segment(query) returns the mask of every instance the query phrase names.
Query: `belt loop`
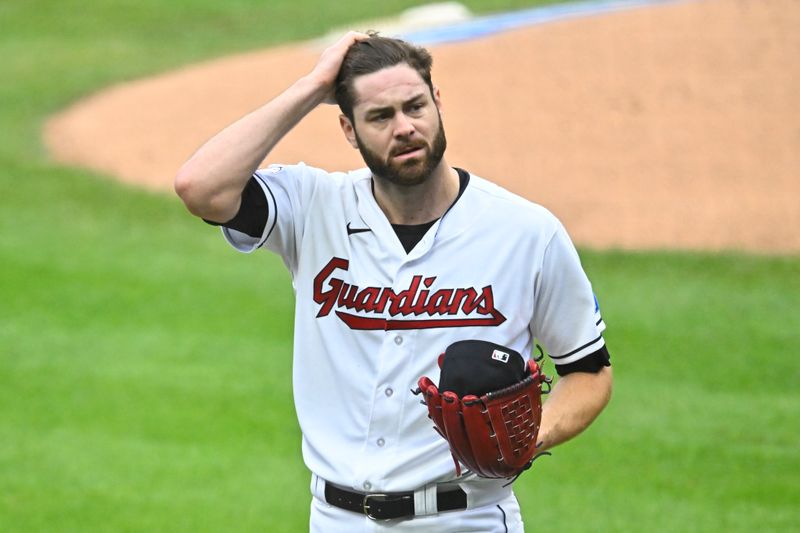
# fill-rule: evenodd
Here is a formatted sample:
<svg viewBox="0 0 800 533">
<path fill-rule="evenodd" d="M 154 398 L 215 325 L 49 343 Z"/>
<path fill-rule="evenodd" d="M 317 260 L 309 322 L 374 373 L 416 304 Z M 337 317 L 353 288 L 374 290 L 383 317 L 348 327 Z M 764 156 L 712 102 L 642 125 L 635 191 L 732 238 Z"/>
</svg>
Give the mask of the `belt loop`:
<svg viewBox="0 0 800 533">
<path fill-rule="evenodd" d="M 467 509 L 471 509 L 487 505 L 493 505 L 501 501 L 512 493 L 512 486 L 504 479 L 495 479 L 474 477 L 469 479 L 469 482 L 462 482 L 458 483 L 462 490 L 466 493 L 467 501 Z"/>
<path fill-rule="evenodd" d="M 311 477 L 311 482 L 310 487 L 313 498 L 314 497 L 321 501 L 326 502 L 325 493 L 325 481 L 318 476 L 312 472 Z"/>
<path fill-rule="evenodd" d="M 438 513 L 437 488 L 437 483 L 433 483 L 424 486 L 414 492 L 415 516 L 421 516 L 430 515 Z"/>
</svg>

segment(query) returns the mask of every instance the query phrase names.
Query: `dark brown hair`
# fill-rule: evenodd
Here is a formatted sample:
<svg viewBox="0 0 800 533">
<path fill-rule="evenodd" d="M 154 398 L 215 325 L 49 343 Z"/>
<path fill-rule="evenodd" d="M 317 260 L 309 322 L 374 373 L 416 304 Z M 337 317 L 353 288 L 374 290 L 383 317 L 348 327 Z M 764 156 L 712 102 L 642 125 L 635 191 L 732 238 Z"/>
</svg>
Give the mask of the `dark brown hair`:
<svg viewBox="0 0 800 533">
<path fill-rule="evenodd" d="M 338 104 L 343 114 L 353 121 L 353 107 L 355 103 L 355 96 L 353 92 L 353 86 L 355 78 L 403 63 L 407 64 L 418 73 L 428 86 L 433 95 L 433 88 L 431 78 L 432 57 L 426 49 L 411 44 L 402 40 L 380 36 L 375 32 L 369 32 L 370 38 L 356 43 L 351 47 L 345 56 L 336 81 L 335 96 Z"/>
</svg>

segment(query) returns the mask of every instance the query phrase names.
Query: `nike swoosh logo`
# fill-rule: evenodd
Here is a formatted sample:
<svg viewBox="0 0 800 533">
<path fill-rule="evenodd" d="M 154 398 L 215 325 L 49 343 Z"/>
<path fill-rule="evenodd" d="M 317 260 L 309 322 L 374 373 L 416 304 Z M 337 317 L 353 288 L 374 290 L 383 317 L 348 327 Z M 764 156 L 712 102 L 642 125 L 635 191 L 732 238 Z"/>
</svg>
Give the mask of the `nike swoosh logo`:
<svg viewBox="0 0 800 533">
<path fill-rule="evenodd" d="M 351 222 L 348 222 L 346 226 L 347 231 L 348 235 L 351 235 L 364 232 L 369 232 L 372 230 L 368 228 L 351 228 L 350 226 Z"/>
</svg>

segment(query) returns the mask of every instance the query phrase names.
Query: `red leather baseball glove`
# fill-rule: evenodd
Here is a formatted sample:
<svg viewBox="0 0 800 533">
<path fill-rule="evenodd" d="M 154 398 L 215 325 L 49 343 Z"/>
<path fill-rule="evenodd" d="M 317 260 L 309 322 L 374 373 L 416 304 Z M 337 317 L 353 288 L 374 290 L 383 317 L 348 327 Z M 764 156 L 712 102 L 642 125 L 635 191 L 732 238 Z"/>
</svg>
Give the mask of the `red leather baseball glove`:
<svg viewBox="0 0 800 533">
<path fill-rule="evenodd" d="M 545 393 L 549 391 L 550 380 L 542 374 L 536 360 L 530 359 L 526 364 L 520 354 L 508 348 L 484 341 L 461 341 L 451 345 L 439 359 L 441 370 L 440 388 L 425 376 L 419 378 L 418 385 L 436 429 L 448 442 L 456 465 L 457 475 L 461 475 L 459 462 L 481 477 L 492 478 L 509 478 L 517 476 L 530 467 L 536 456 L 537 438 L 541 422 L 543 383 L 548 383 Z"/>
</svg>

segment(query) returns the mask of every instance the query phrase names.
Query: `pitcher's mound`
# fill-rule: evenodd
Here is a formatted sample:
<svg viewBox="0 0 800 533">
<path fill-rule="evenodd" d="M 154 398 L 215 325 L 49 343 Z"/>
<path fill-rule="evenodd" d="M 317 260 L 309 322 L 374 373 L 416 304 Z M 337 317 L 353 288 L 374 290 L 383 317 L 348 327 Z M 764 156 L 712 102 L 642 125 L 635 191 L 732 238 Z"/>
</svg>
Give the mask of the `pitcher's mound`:
<svg viewBox="0 0 800 533">
<path fill-rule="evenodd" d="M 527 28 L 472 41 L 434 47 L 434 82 L 441 87 L 449 144 L 448 161 L 497 182 L 548 208 L 561 218 L 578 244 L 590 247 L 720 249 L 797 253 L 800 247 L 800 3 L 795 0 L 706 0 L 674 3 Z M 105 172 L 127 182 L 167 191 L 178 168 L 202 142 L 238 117 L 266 102 L 312 68 L 319 51 L 304 43 L 215 61 L 109 89 L 81 102 L 50 120 L 45 129 L 46 143 L 56 160 Z M 280 143 L 268 160 L 287 163 L 299 161 L 333 170 L 361 167 L 359 155 L 348 146 L 338 128 L 337 108 L 318 108 Z"/>
</svg>

